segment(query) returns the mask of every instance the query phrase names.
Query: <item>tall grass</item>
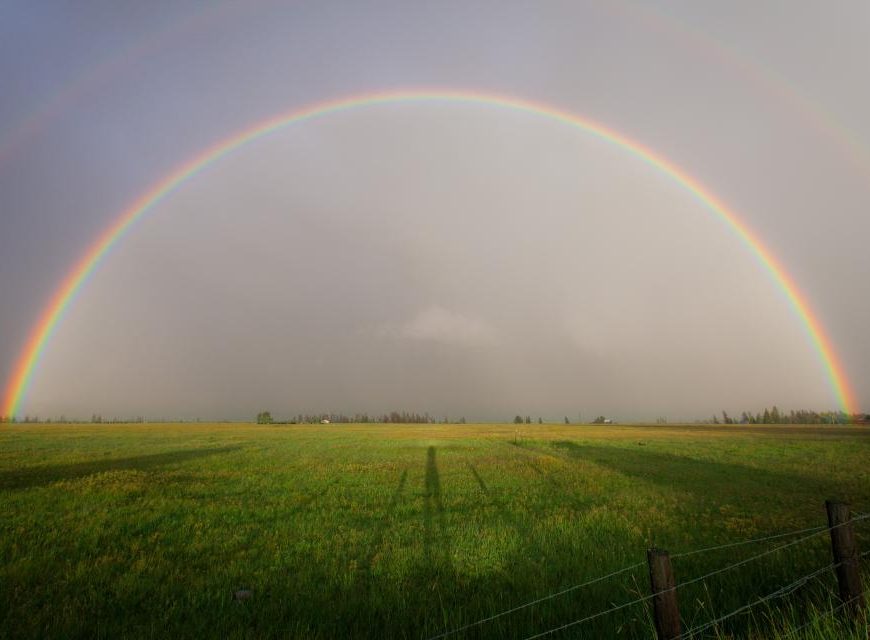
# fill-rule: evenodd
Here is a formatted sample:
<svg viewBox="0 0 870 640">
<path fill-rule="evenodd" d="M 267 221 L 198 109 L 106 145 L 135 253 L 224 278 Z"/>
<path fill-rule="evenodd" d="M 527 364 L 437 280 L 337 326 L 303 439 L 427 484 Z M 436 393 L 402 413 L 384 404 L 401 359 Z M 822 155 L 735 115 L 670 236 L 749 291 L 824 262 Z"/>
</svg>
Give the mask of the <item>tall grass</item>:
<svg viewBox="0 0 870 640">
<path fill-rule="evenodd" d="M 4 426 L 0 436 L 0 637 L 428 638 L 638 562 L 642 565 L 609 579 L 477 625 L 451 637 L 523 638 L 648 595 L 645 549 L 654 544 L 674 553 L 824 524 L 823 499 L 837 497 L 870 512 L 870 429 L 646 427 L 467 425 L 263 426 L 243 425 Z M 826 533 L 678 590 L 685 629 L 709 622 L 832 562 L 828 538 Z M 787 596 L 729 619 L 703 637 L 779 639 L 804 624 L 798 638 L 851 637 L 838 616 L 813 617 L 838 605 L 831 571 Z M 646 601 L 560 632 L 552 637 L 649 638 L 654 636 Z M 776 540 L 674 559 L 678 584 L 784 543 Z M 860 549 L 870 549 L 870 520 L 857 526 Z M 232 594 L 241 588 L 253 591 L 252 598 L 237 602 Z"/>
</svg>

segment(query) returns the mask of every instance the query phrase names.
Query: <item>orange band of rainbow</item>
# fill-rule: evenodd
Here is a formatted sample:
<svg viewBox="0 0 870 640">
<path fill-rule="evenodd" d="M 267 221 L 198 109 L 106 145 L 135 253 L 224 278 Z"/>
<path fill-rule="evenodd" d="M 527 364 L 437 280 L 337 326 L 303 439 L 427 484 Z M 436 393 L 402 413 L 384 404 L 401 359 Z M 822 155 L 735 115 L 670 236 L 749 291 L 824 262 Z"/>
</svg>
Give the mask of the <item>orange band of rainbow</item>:
<svg viewBox="0 0 870 640">
<path fill-rule="evenodd" d="M 791 278 L 774 256 L 737 216 L 709 191 L 687 173 L 647 147 L 593 121 L 549 106 L 515 98 L 470 91 L 444 90 L 407 90 L 394 92 L 372 93 L 319 103 L 261 122 L 217 143 L 178 168 L 139 198 L 104 231 L 69 273 L 42 313 L 17 361 L 4 394 L 3 414 L 10 418 L 17 415 L 42 355 L 52 335 L 75 296 L 112 246 L 120 240 L 136 221 L 189 179 L 205 168 L 238 148 L 290 125 L 327 115 L 358 108 L 394 103 L 417 102 L 443 102 L 495 106 L 544 117 L 576 128 L 620 147 L 659 170 L 689 191 L 730 227 L 754 253 L 781 289 L 801 321 L 817 352 L 840 408 L 848 414 L 855 414 L 855 405 L 845 372 L 819 320 Z"/>
</svg>

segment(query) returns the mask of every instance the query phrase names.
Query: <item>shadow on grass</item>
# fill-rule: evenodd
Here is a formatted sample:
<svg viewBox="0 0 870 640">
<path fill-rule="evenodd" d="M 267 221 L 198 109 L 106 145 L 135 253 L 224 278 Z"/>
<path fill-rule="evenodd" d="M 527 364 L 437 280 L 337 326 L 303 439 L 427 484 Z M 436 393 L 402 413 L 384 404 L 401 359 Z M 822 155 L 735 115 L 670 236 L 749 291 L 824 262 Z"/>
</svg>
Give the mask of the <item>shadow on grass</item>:
<svg viewBox="0 0 870 640">
<path fill-rule="evenodd" d="M 437 564 L 443 567 L 449 567 L 451 563 L 445 510 L 442 502 L 440 477 L 436 460 L 436 450 L 435 446 L 429 446 L 427 453 L 424 499 L 424 543 L 426 560 L 428 565 L 433 567 Z"/>
<path fill-rule="evenodd" d="M 833 436 L 840 437 L 870 438 L 870 429 L 860 425 L 793 425 L 789 424 L 767 425 L 758 424 L 754 425 L 741 425 L 649 425 L 635 428 L 640 429 L 661 430 L 675 429 L 681 432 L 692 433 L 713 433 L 718 435 L 730 433 L 740 433 L 764 435 L 817 437 L 824 438 Z"/>
<path fill-rule="evenodd" d="M 610 469 L 624 475 L 705 498 L 715 496 L 733 499 L 739 498 L 741 502 L 751 499 L 767 502 L 778 497 L 783 489 L 793 492 L 795 486 L 799 486 L 809 493 L 817 496 L 820 504 L 829 492 L 842 490 L 836 482 L 811 477 L 736 464 L 697 459 L 645 449 L 637 450 L 577 444 L 570 441 L 552 442 L 553 447 L 565 453 L 567 457 L 590 462 Z"/>
<path fill-rule="evenodd" d="M 576 512 L 581 513 L 591 508 L 597 500 L 597 496 L 593 495 L 584 495 L 579 493 L 567 484 L 556 478 L 556 473 L 543 470 L 537 463 L 532 460 L 526 459 L 525 464 L 541 477 L 545 481 L 550 485 L 554 492 L 561 494 L 566 503 L 572 507 Z"/>
<path fill-rule="evenodd" d="M 532 529 L 523 519 L 510 511 L 507 507 L 504 500 L 499 499 L 489 488 L 475 466 L 469 462 L 468 466 L 485 497 L 495 508 L 500 519 L 517 533 L 520 543 L 517 553 L 523 553 L 523 551 L 534 551 L 537 556 L 545 556 L 545 551 L 541 546 L 539 541 L 535 539 Z"/>
<path fill-rule="evenodd" d="M 182 542 L 174 546 L 171 566 L 163 559 L 164 549 L 133 579 L 124 579 L 129 568 L 123 563 L 114 571 L 87 552 L 73 564 L 62 558 L 7 577 L 8 596 L 0 610 L 0 625 L 10 637 L 235 637 L 349 637 L 361 639 L 426 638 L 487 618 L 492 619 L 450 637 L 522 639 L 632 601 L 647 594 L 645 566 L 578 590 L 565 589 L 643 560 L 643 535 L 621 520 L 577 522 L 576 527 L 537 527 L 525 503 L 512 501 L 509 484 L 499 491 L 503 468 L 467 465 L 485 500 L 473 489 L 474 505 L 489 501 L 493 518 L 517 530 L 519 536 L 480 538 L 482 549 L 464 547 L 460 536 L 452 541 L 457 560 L 451 565 L 445 519 L 456 522 L 461 512 L 450 510 L 453 484 L 443 486 L 435 447 L 428 447 L 423 482 L 423 532 L 427 548 L 384 548 L 383 540 L 403 513 L 409 472 L 399 473 L 389 501 L 381 505 L 362 568 L 349 578 L 346 565 L 330 562 L 330 534 L 344 522 L 338 512 L 333 521 L 324 515 L 309 539 L 275 552 L 268 537 L 252 539 L 246 557 L 252 560 L 260 553 L 270 562 L 251 567 L 253 598 L 239 603 L 231 598 L 227 570 L 232 562 L 217 540 L 213 562 L 198 565 L 195 547 Z M 665 454 L 557 443 L 569 463 L 573 455 L 636 476 L 660 475 L 670 469 L 674 476 L 686 470 L 703 479 L 706 463 Z M 574 627 L 559 637 L 608 638 L 649 638 L 648 603 L 643 602 Z M 796 557 L 796 565 L 785 564 L 764 583 L 747 578 L 721 583 L 716 603 L 717 611 L 728 612 L 818 566 L 813 558 Z M 93 463 L 89 473 L 115 469 L 145 469 L 233 450 L 205 449 Z M 166 542 L 188 540 L 185 522 L 168 520 L 162 533 Z M 709 620 L 712 614 L 689 598 L 681 602 L 686 619 Z M 561 591 L 565 593 L 499 617 L 492 615 Z M 379 552 L 393 555 L 383 571 L 370 571 Z M 736 465 L 717 465 L 706 473 L 738 473 Z M 121 538 L 121 558 L 138 558 L 144 549 L 129 551 Z M 326 488 L 305 498 L 298 506 L 309 505 L 322 496 Z M 554 476 L 552 486 L 570 488 L 570 480 Z M 748 624 L 740 617 L 732 631 L 740 634 Z M 503 546 L 487 549 L 485 540 L 503 541 Z M 490 533 L 502 527 L 482 519 Z M 419 511 L 414 510 L 414 531 L 419 531 Z M 68 465 L 80 476 L 86 475 L 79 465 Z M 798 593 L 791 601 L 801 603 L 804 596 Z M 478 557 L 473 566 L 463 562 Z"/>
<path fill-rule="evenodd" d="M 32 467 L 0 472 L 0 490 L 16 490 L 44 486 L 54 482 L 80 479 L 92 475 L 112 471 L 134 470 L 147 471 L 168 465 L 181 463 L 205 457 L 236 451 L 243 447 L 238 446 L 183 450 L 121 458 L 93 460 L 84 462 L 50 466 Z"/>
<path fill-rule="evenodd" d="M 517 531 L 521 537 L 528 541 L 530 537 L 529 529 L 520 522 L 517 517 L 506 509 L 502 500 L 498 499 L 494 493 L 489 488 L 475 466 L 468 462 L 468 468 L 477 482 L 486 499 L 495 507 L 502 521 Z"/>
</svg>

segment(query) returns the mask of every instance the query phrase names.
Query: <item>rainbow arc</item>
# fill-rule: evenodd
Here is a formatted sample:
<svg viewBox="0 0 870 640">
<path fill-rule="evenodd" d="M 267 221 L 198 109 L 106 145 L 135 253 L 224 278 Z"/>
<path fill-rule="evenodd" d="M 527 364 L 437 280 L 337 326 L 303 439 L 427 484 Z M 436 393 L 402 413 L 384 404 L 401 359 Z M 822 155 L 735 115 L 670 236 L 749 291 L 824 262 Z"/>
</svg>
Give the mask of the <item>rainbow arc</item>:
<svg viewBox="0 0 870 640">
<path fill-rule="evenodd" d="M 522 112 L 556 121 L 616 145 L 655 168 L 690 192 L 697 200 L 729 226 L 751 250 L 786 297 L 812 343 L 839 405 L 848 414 L 855 413 L 855 403 L 845 371 L 818 317 L 785 269 L 772 253 L 738 216 L 710 191 L 684 170 L 642 144 L 589 119 L 546 105 L 513 97 L 470 91 L 424 89 L 364 94 L 315 104 L 262 121 L 217 143 L 177 168 L 137 199 L 106 228 L 69 272 L 45 307 L 33 328 L 16 364 L 4 394 L 2 414 L 12 417 L 18 414 L 41 358 L 66 311 L 112 247 L 131 231 L 135 223 L 201 171 L 237 149 L 284 128 L 345 111 L 398 103 L 447 103 L 490 106 Z"/>
</svg>

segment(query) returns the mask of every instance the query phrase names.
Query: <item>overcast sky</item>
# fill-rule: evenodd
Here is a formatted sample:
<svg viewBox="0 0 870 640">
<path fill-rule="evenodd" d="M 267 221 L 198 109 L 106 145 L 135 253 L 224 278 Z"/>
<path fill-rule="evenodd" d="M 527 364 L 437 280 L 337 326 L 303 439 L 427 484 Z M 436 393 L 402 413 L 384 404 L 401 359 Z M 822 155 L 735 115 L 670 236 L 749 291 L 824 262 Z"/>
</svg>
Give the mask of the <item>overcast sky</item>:
<svg viewBox="0 0 870 640">
<path fill-rule="evenodd" d="M 41 415 L 248 418 L 265 408 L 280 417 L 300 412 L 429 411 L 432 415 L 493 420 L 528 414 L 552 419 L 603 414 L 621 419 L 692 418 L 766 407 L 830 409 L 838 404 L 803 325 L 761 263 L 728 227 L 674 180 L 613 145 L 539 116 L 486 106 L 417 103 L 362 108 L 293 126 L 240 149 L 201 173 L 154 209 L 111 253 L 83 290 L 49 344 L 21 412 Z M 669 158 L 737 212 L 793 276 L 839 352 L 862 409 L 870 409 L 870 82 L 870 5 L 865 2 L 467 2 L 173 2 L 4 2 L 0 7 L 0 376 L 5 382 L 33 324 L 71 266 L 126 207 L 177 166 L 207 147 L 267 117 L 321 101 L 383 90 L 438 87 L 507 94 L 592 118 Z"/>
</svg>

